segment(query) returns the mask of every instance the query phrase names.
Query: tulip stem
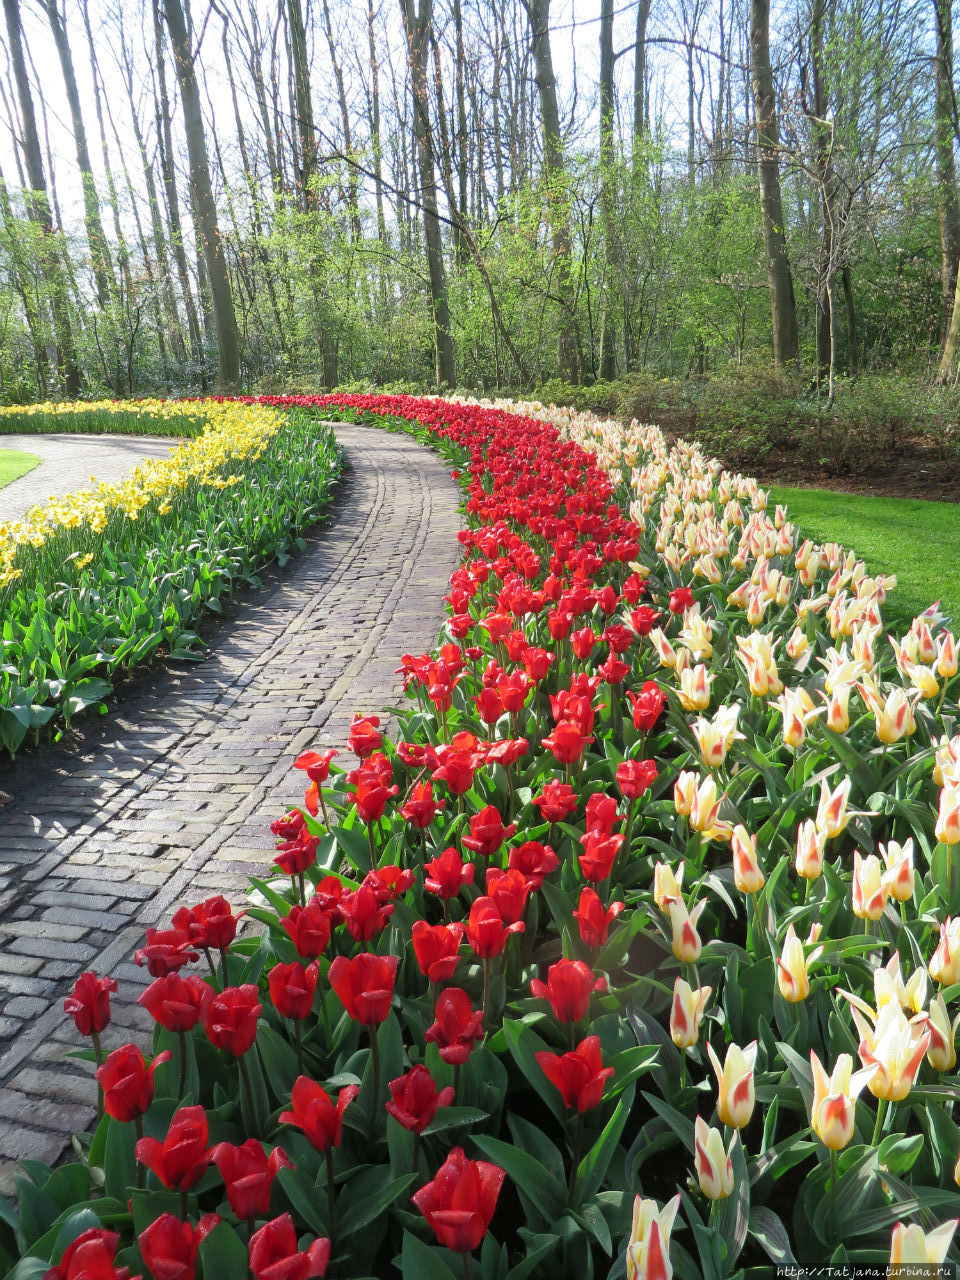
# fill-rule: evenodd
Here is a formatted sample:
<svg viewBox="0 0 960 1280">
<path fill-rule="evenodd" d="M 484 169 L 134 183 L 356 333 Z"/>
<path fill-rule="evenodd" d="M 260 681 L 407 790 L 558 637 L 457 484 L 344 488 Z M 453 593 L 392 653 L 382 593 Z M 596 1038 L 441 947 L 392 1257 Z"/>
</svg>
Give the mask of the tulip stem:
<svg viewBox="0 0 960 1280">
<path fill-rule="evenodd" d="M 419 1160 L 421 1137 L 421 1132 L 414 1130 L 413 1135 L 412 1166 L 412 1171 L 417 1174 Z"/>
<path fill-rule="evenodd" d="M 368 1029 L 370 1037 L 373 1083 L 373 1089 L 371 1111 L 371 1119 L 375 1124 L 378 1114 L 380 1091 L 380 1081 L 381 1067 L 377 1031 L 376 1025 L 371 1025 Z"/>
<path fill-rule="evenodd" d="M 687 1085 L 687 1075 L 686 1052 L 685 1050 L 681 1050 L 680 1059 L 680 1087 L 681 1091 L 685 1089 Z"/>
<path fill-rule="evenodd" d="M 246 1108 L 249 1118 L 249 1123 L 253 1129 L 255 1135 L 259 1137 L 259 1118 L 254 1109 L 254 1096 L 248 1068 L 245 1058 L 242 1054 L 237 1059 L 241 1083 L 243 1099 L 246 1103 Z"/>
<path fill-rule="evenodd" d="M 98 1031 L 91 1031 L 91 1036 L 98 1070 L 103 1065 L 104 1057 L 99 1035 Z M 104 1096 L 102 1084 L 98 1081 L 97 1117 L 98 1123 L 103 1120 L 104 1114 Z"/>
<path fill-rule="evenodd" d="M 247 1240 L 248 1246 L 250 1240 L 255 1232 L 256 1228 L 255 1223 L 255 1218 L 249 1215 L 246 1220 L 247 1236 Z"/>
<path fill-rule="evenodd" d="M 135 1184 L 136 1190 L 142 1190 L 144 1186 L 144 1178 L 145 1172 L 144 1165 L 138 1160 L 136 1161 Z M 138 1143 L 144 1137 L 143 1123 L 142 1116 L 134 1116 L 135 1137 Z"/>
<path fill-rule="evenodd" d="M 367 826 L 369 850 L 370 857 L 371 871 L 375 868 L 377 864 L 373 830 L 373 824 L 368 822 Z"/>
<path fill-rule="evenodd" d="M 459 1092 L 460 1077 L 462 1064 L 458 1061 L 454 1067 L 454 1081 L 453 1079 L 454 1096 L 453 1101 L 456 1102 Z"/>
<path fill-rule="evenodd" d="M 572 1203 L 574 1195 L 577 1174 L 583 1142 L 585 1117 L 584 1112 L 578 1112 L 576 1130 L 573 1144 L 571 1165 L 568 1183 L 568 1203 Z"/>
<path fill-rule="evenodd" d="M 214 990 L 218 993 L 221 989 L 215 965 L 209 947 L 203 948 L 208 964 L 213 981 Z"/>
<path fill-rule="evenodd" d="M 335 1174 L 334 1169 L 333 1146 L 328 1146 L 325 1154 L 326 1160 L 328 1207 L 328 1229 L 331 1240 L 334 1236 L 336 1228 L 336 1213 L 335 1209 L 336 1199 Z"/>
<path fill-rule="evenodd" d="M 468 1252 L 463 1253 L 464 1269 L 464 1274 L 465 1280 L 473 1280 L 473 1274 L 472 1255 Z"/>
<path fill-rule="evenodd" d="M 181 1186 L 180 1193 L 180 1206 L 181 1220 L 186 1223 L 189 1218 L 189 1207 L 187 1193 Z"/>
<path fill-rule="evenodd" d="M 305 907 L 306 903 L 305 886 L 305 881 L 304 874 L 302 871 L 298 873 L 298 879 L 299 899 L 301 907 Z"/>
<path fill-rule="evenodd" d="M 830 1157 L 831 1169 L 830 1204 L 830 1227 L 831 1241 L 836 1243 L 837 1235 L 837 1194 L 838 1172 L 838 1153 L 837 1149 L 831 1149 Z"/>
<path fill-rule="evenodd" d="M 871 1145 L 876 1146 L 879 1140 L 883 1123 L 888 1106 L 888 1100 L 882 1097 L 878 1103 L 878 1109 L 876 1122 L 871 1141 Z"/>
<path fill-rule="evenodd" d="M 482 1024 L 485 1030 L 486 1028 L 489 996 L 490 976 L 491 962 L 489 958 L 484 958 L 483 963 L 483 973 L 484 977 L 483 984 L 482 1015 L 483 1013 Z"/>
<path fill-rule="evenodd" d="M 186 1073 L 186 1060 L 187 1052 L 185 1031 L 178 1031 L 179 1045 L 179 1063 L 178 1086 L 177 1097 L 182 1100 L 185 1091 Z"/>
<path fill-rule="evenodd" d="M 299 1019 L 294 1019 L 295 1044 L 297 1057 L 298 1071 L 298 1075 L 304 1075 L 302 1035 L 302 1027 Z"/>
</svg>

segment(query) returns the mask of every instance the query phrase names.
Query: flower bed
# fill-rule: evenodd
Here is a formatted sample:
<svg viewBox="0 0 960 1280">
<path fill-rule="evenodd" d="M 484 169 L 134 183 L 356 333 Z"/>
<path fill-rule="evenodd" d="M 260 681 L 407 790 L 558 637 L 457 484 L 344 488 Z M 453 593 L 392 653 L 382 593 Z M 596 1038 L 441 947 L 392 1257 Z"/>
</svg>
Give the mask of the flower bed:
<svg viewBox="0 0 960 1280">
<path fill-rule="evenodd" d="M 117 676 L 162 649 L 180 659 L 198 656 L 197 620 L 205 610 L 220 610 L 220 600 L 242 583 L 254 581 L 260 567 L 303 546 L 299 532 L 319 517 L 339 472 L 339 459 L 330 429 L 298 413 L 213 401 L 172 410 L 161 402 L 139 404 L 136 411 L 143 430 L 155 420 L 194 421 L 203 433 L 162 460 L 140 463 L 123 482 L 79 491 L 34 508 L 21 520 L 0 525 L 0 744 L 13 756 L 29 733 L 37 736 L 58 712 L 66 726 L 85 707 L 101 705 Z M 99 422 L 113 407 L 95 403 L 88 411 Z M 131 417 L 129 406 L 115 406 L 117 413 Z M 69 406 L 75 419 L 81 407 Z"/>
<path fill-rule="evenodd" d="M 275 866 L 252 890 L 259 935 L 235 938 L 236 918 L 219 898 L 182 910 L 137 953 L 155 980 L 142 999 L 157 1023 L 150 1068 L 132 1045 L 115 1048 L 97 1072 L 107 1109 L 83 1164 L 52 1173 L 27 1165 L 12 1251 L 30 1250 L 14 1278 L 119 1275 L 287 1276 L 528 1277 L 769 1275 L 772 1264 L 933 1263 L 952 1256 L 958 1152 L 953 1004 L 960 989 L 960 873 L 960 741 L 950 738 L 955 642 L 934 611 L 887 647 L 880 616 L 888 583 L 869 579 L 843 550 L 800 544 L 782 512 L 768 519 L 759 489 L 683 446 L 669 454 L 655 431 L 570 419 L 564 430 L 488 406 L 378 396 L 313 401 L 320 414 L 429 431 L 460 474 L 468 519 L 440 649 L 403 659 L 410 699 L 396 744 L 359 716 L 342 751 L 304 754 L 304 806 L 275 820 Z M 108 1022 L 108 980 L 85 974 L 68 1006 L 100 1058 Z M 206 954 L 208 977 L 180 972 Z"/>
</svg>

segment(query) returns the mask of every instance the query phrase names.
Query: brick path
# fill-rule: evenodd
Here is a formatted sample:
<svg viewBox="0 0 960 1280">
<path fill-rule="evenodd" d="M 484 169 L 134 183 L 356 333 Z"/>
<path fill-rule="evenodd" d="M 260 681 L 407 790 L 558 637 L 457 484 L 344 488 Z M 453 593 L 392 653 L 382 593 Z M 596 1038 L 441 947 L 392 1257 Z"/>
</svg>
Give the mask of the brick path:
<svg viewBox="0 0 960 1280">
<path fill-rule="evenodd" d="M 166 457 L 181 442 L 177 439 L 68 433 L 54 433 L 43 435 L 0 435 L 0 447 L 32 453 L 43 460 L 39 466 L 0 490 L 0 522 L 19 518 L 32 506 L 50 498 L 88 487 L 94 473 L 98 481 L 118 482 L 142 459 Z"/>
<path fill-rule="evenodd" d="M 273 841 L 267 824 L 303 793 L 303 776 L 290 767 L 297 752 L 319 745 L 342 747 L 353 711 L 380 711 L 398 698 L 398 657 L 434 646 L 442 617 L 442 598 L 457 560 L 458 494 L 440 459 L 407 437 L 352 426 L 336 428 L 350 465 L 328 525 L 316 533 L 307 552 L 271 574 L 267 590 L 239 608 L 203 664 L 162 667 L 147 692 L 106 719 L 96 743 L 74 754 L 47 748 L 0 776 L 0 786 L 16 797 L 0 811 L 0 1192 L 10 1194 L 15 1158 L 56 1159 L 66 1145 L 66 1134 L 91 1126 L 95 1096 L 90 1064 L 64 1056 L 81 1043 L 61 1003 L 77 975 L 86 968 L 119 979 L 112 1024 L 104 1035 L 106 1049 L 133 1038 L 147 1048 L 150 1020 L 135 1002 L 150 977 L 131 962 L 146 926 L 165 922 L 175 906 L 220 892 L 239 903 L 249 871 L 260 875 L 270 864 Z"/>
</svg>

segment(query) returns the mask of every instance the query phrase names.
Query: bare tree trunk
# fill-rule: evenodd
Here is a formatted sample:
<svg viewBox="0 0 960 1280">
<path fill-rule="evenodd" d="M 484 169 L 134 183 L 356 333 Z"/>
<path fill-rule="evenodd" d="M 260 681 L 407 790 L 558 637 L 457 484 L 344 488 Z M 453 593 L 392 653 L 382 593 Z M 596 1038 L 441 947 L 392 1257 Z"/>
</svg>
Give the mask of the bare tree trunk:
<svg viewBox="0 0 960 1280">
<path fill-rule="evenodd" d="M 180 0 L 164 0 L 164 10 L 171 39 L 183 106 L 190 170 L 191 195 L 209 278 L 217 336 L 219 362 L 218 383 L 222 391 L 233 391 L 240 386 L 239 342 L 232 295 L 212 191 L 199 93 L 193 59 Z"/>
<path fill-rule="evenodd" d="M 825 88 L 823 82 L 823 27 L 826 5 L 824 0 L 812 0 L 809 27 L 812 102 L 807 99 L 806 85 L 803 86 L 803 99 L 815 156 L 821 205 L 821 239 L 818 268 L 817 321 L 817 357 L 818 371 L 830 371 L 830 383 L 832 388 L 835 318 L 833 304 L 833 275 L 835 267 L 835 244 L 832 190 L 834 185 L 831 160 Z"/>
<path fill-rule="evenodd" d="M 954 157 L 956 106 L 953 82 L 952 6 L 949 0 L 934 0 L 936 40 L 935 73 L 935 147 L 937 200 L 940 224 L 942 305 L 941 342 L 945 342 L 950 323 L 960 260 L 960 203 L 958 199 L 956 167 Z"/>
<path fill-rule="evenodd" d="M 612 381 L 616 373 L 616 351 L 610 304 L 619 254 L 614 207 L 614 61 L 613 36 L 614 0 L 601 0 L 600 21 L 600 77 L 599 81 L 601 196 L 604 236 L 604 280 L 601 328 L 600 378 Z"/>
<path fill-rule="evenodd" d="M 856 378 L 859 373 L 859 345 L 855 301 L 852 282 L 852 273 L 849 264 L 844 264 L 841 273 L 841 277 L 847 321 L 848 366 L 851 378 Z"/>
<path fill-rule="evenodd" d="M 637 15 L 636 19 L 633 100 L 633 140 L 634 152 L 636 156 L 649 125 L 647 106 L 648 85 L 647 81 L 646 45 L 647 41 L 646 32 L 650 16 L 651 0 L 637 0 Z"/>
<path fill-rule="evenodd" d="M 523 0 L 530 22 L 536 81 L 540 102 L 545 174 L 549 190 L 554 255 L 557 273 L 557 292 L 559 303 L 558 338 L 558 358 L 561 376 L 570 381 L 576 381 L 578 372 L 577 345 L 570 283 L 571 261 L 571 233 L 565 193 L 560 190 L 564 165 L 556 82 L 553 66 L 550 40 L 549 15 L 550 0 Z"/>
<path fill-rule="evenodd" d="M 434 153 L 430 123 L 427 66 L 432 27 L 432 0 L 420 0 L 418 14 L 413 0 L 400 0 L 408 48 L 414 115 L 414 129 L 417 145 L 422 203 L 424 214 L 424 234 L 434 319 L 435 369 L 438 384 L 455 385 L 455 362 L 449 310 L 446 272 L 438 212 Z"/>
<path fill-rule="evenodd" d="M 57 242 L 54 233 L 38 131 L 23 48 L 19 0 L 3 0 L 13 74 L 16 83 L 21 113 L 22 140 L 29 184 L 28 210 L 41 235 L 42 269 L 50 295 L 50 304 L 56 338 L 57 371 L 63 379 L 65 392 L 70 398 L 78 396 L 81 385 L 81 377 L 75 349 Z"/>
<path fill-rule="evenodd" d="M 753 73 L 753 92 L 756 122 L 761 215 L 771 304 L 774 361 L 780 366 L 796 361 L 799 355 L 797 320 L 792 277 L 786 244 L 779 174 L 779 132 L 769 46 L 769 0 L 751 0 L 751 58 Z"/>
<path fill-rule="evenodd" d="M 43 335 L 43 322 L 29 283 L 27 264 L 19 242 L 19 231 L 5 180 L 0 170 L 0 217 L 9 247 L 11 280 L 22 304 L 26 322 L 33 346 L 37 380 L 38 399 L 46 399 L 48 392 L 48 365 L 46 348 Z"/>
<path fill-rule="evenodd" d="M 61 67 L 71 119 L 84 203 L 84 218 L 99 306 L 104 312 L 109 309 L 115 290 L 110 252 L 100 217 L 99 203 L 94 180 L 76 78 L 63 15 L 59 10 L 58 0 L 43 0 L 43 5 L 51 28 Z"/>
</svg>

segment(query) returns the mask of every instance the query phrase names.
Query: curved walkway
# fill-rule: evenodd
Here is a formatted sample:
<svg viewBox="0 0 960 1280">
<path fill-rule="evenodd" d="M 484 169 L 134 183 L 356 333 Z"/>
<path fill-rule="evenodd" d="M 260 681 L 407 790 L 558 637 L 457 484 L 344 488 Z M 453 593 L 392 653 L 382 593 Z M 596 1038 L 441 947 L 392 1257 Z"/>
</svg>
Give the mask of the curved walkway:
<svg viewBox="0 0 960 1280">
<path fill-rule="evenodd" d="M 181 443 L 181 439 L 115 435 L 64 433 L 0 435 L 0 447 L 29 452 L 42 459 L 41 464 L 28 473 L 0 489 L 0 523 L 18 519 L 31 507 L 52 497 L 86 488 L 95 477 L 98 482 L 119 482 L 139 462 L 147 458 L 161 458 L 167 456 Z"/>
<path fill-rule="evenodd" d="M 16 1158 L 57 1159 L 69 1133 L 91 1125 L 95 1095 L 90 1064 L 65 1056 L 81 1042 L 61 1004 L 77 975 L 87 969 L 119 979 L 105 1048 L 133 1039 L 146 1046 L 149 1021 L 135 1001 L 150 978 L 131 961 L 146 927 L 167 921 L 174 906 L 221 892 L 240 902 L 248 875 L 269 869 L 274 843 L 268 823 L 303 796 L 303 775 L 291 768 L 297 752 L 322 745 L 342 748 L 353 712 L 379 712 L 399 698 L 399 658 L 434 646 L 442 619 L 442 599 L 459 556 L 458 493 L 442 461 L 408 437 L 347 425 L 335 428 L 349 464 L 328 524 L 315 534 L 307 551 L 270 575 L 267 589 L 239 608 L 203 664 L 160 667 L 147 693 L 110 714 L 95 744 L 74 755 L 52 748 L 24 758 L 0 783 L 14 797 L 0 811 L 0 1192 L 10 1193 Z"/>
</svg>

